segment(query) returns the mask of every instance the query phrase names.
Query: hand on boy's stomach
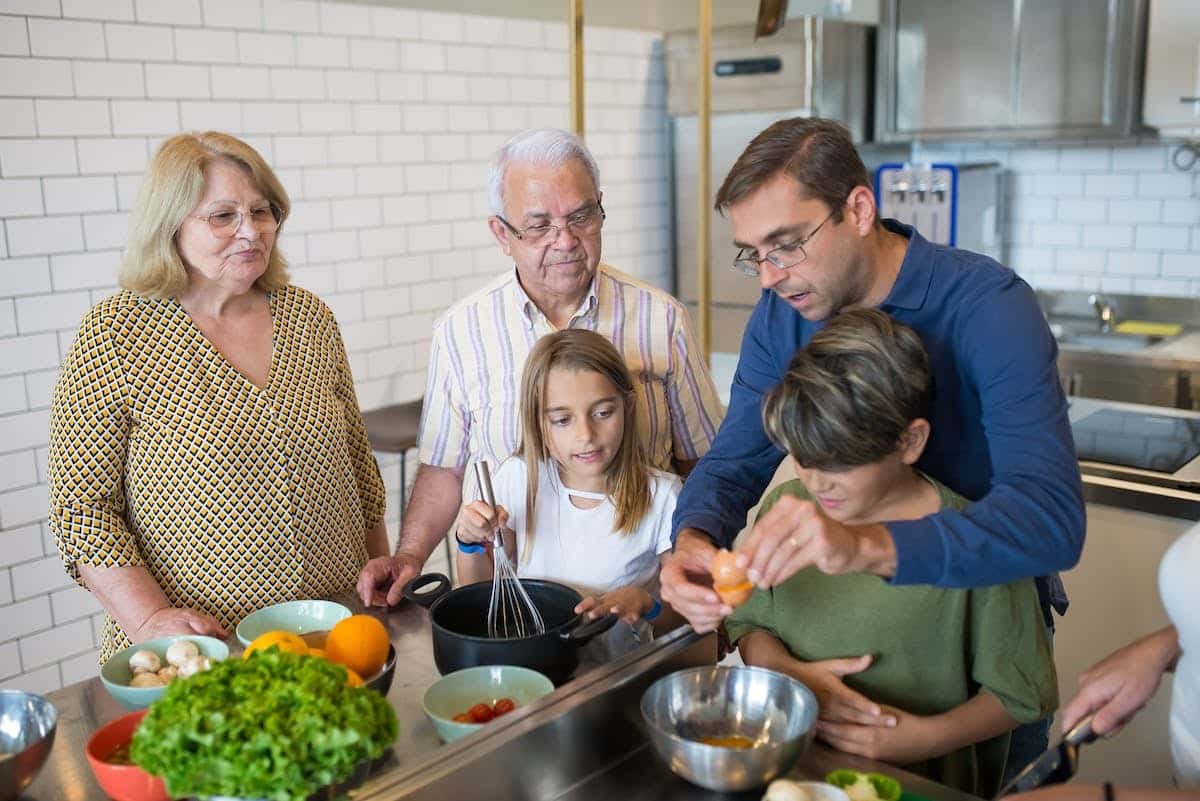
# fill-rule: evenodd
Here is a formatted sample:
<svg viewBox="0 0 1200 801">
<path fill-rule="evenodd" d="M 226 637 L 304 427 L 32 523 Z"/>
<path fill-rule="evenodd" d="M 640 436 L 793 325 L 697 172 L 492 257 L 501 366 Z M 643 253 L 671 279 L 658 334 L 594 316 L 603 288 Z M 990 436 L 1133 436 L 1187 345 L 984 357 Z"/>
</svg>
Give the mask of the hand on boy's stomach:
<svg viewBox="0 0 1200 801">
<path fill-rule="evenodd" d="M 481 500 L 477 500 L 465 505 L 459 519 L 458 538 L 464 542 L 490 542 L 493 538 L 494 532 L 497 527 L 505 528 L 509 515 L 507 511 L 502 505 L 497 505 L 494 509 Z"/>
<path fill-rule="evenodd" d="M 733 612 L 730 607 L 722 602 L 711 586 L 711 563 L 717 549 L 705 534 L 695 529 L 685 528 L 677 536 L 674 551 L 664 555 L 660 577 L 662 600 L 687 620 L 699 634 L 715 630 L 722 620 Z"/>
<path fill-rule="evenodd" d="M 779 500 L 755 525 L 736 551 L 745 557 L 750 579 L 761 588 L 773 587 L 783 582 L 805 567 L 814 566 L 825 573 L 833 575 L 852 572 L 868 572 L 888 576 L 894 569 L 895 552 L 885 527 L 879 524 L 860 526 L 846 525 L 826 515 L 816 503 L 788 496 Z"/>
<path fill-rule="evenodd" d="M 819 705 L 819 718 L 823 721 L 881 727 L 891 727 L 896 725 L 896 716 L 877 703 L 847 686 L 843 680 L 844 676 L 862 672 L 872 664 L 873 656 L 868 654 L 859 657 L 843 658 L 809 662 L 796 662 L 789 672 L 808 686 L 817 698 Z"/>
</svg>

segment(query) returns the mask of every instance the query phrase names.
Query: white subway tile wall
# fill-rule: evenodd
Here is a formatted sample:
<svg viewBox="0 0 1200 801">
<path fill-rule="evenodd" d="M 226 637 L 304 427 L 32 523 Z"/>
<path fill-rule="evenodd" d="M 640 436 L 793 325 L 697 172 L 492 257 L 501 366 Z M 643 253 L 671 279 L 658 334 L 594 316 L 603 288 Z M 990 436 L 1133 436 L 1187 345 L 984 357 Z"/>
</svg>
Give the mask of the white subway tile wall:
<svg viewBox="0 0 1200 801">
<path fill-rule="evenodd" d="M 223 128 L 247 138 L 276 167 L 296 206 L 280 240 L 297 283 L 319 293 L 334 310 L 343 328 L 364 409 L 422 394 L 432 320 L 449 304 L 508 266 L 486 230 L 485 165 L 495 147 L 524 126 L 569 124 L 567 84 L 568 67 L 566 26 L 310 0 L 0 0 L 0 685 L 43 692 L 94 675 L 99 609 L 91 595 L 73 586 L 60 565 L 45 521 L 48 406 L 58 367 L 85 309 L 111 293 L 141 174 L 162 139 L 183 129 Z M 659 286 L 671 286 L 670 195 L 661 36 L 647 32 L 588 28 L 587 139 L 599 161 L 607 211 L 604 259 Z M 398 496 L 398 461 L 380 459 L 391 500 Z M 1146 184 L 1147 197 L 1178 199 L 1177 186 Z M 398 529 L 394 502 L 388 516 L 393 537 Z"/>
<path fill-rule="evenodd" d="M 1037 289 L 1096 290 L 1200 298 L 1200 181 L 1196 170 L 1181 171 L 1172 166 L 1171 156 L 1180 143 L 1146 139 L 1133 144 L 1127 142 L 1031 143 L 965 143 L 916 146 L 912 158 L 921 161 L 977 162 L 996 161 L 1005 168 L 1003 245 L 1005 261 Z"/>
</svg>

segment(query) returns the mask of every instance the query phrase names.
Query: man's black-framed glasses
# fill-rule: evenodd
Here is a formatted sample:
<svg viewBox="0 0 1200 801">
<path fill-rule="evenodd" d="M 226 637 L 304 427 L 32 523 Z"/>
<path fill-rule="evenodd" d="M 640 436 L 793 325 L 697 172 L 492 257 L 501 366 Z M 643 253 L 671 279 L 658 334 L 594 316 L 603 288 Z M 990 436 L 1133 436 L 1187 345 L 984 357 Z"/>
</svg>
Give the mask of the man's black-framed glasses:
<svg viewBox="0 0 1200 801">
<path fill-rule="evenodd" d="M 768 261 L 777 268 L 786 270 L 806 260 L 807 256 L 804 246 L 812 239 L 831 218 L 841 210 L 840 204 L 808 234 L 793 241 L 779 245 L 760 257 L 754 255 L 754 248 L 744 248 L 740 249 L 731 266 L 734 270 L 751 277 L 758 277 L 760 273 L 760 266 L 763 261 Z"/>
<path fill-rule="evenodd" d="M 540 245 L 555 241 L 562 230 L 567 229 L 576 236 L 584 236 L 596 234 L 603 225 L 606 214 L 601 204 L 597 202 L 594 206 L 582 209 L 567 217 L 563 227 L 547 222 L 535 224 L 519 230 L 500 215 L 495 215 L 519 240 L 531 245 Z"/>
</svg>

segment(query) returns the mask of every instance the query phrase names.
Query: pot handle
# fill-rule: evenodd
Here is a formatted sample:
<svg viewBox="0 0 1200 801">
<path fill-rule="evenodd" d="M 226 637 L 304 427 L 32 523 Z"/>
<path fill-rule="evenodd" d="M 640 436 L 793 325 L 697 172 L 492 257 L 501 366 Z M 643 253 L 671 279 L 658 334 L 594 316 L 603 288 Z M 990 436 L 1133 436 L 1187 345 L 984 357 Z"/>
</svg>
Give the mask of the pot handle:
<svg viewBox="0 0 1200 801">
<path fill-rule="evenodd" d="M 404 585 L 402 592 L 404 598 L 425 608 L 429 608 L 434 603 L 450 591 L 452 584 L 450 578 L 440 573 L 430 573 L 418 576 Z M 430 585 L 434 585 L 432 589 L 424 589 Z"/>
<path fill-rule="evenodd" d="M 585 622 L 559 634 L 560 639 L 568 644 L 583 645 L 594 637 L 607 631 L 613 627 L 619 619 L 618 615 L 610 612 L 601 617 Z"/>
</svg>

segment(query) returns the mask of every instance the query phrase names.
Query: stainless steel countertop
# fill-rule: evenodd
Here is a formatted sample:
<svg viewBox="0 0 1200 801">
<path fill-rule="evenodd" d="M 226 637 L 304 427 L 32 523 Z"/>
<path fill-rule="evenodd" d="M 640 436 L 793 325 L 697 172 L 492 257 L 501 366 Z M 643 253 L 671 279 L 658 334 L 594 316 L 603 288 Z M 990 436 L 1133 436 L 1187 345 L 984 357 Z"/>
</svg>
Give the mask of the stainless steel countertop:
<svg viewBox="0 0 1200 801">
<path fill-rule="evenodd" d="M 608 664 L 599 666 L 534 704 L 517 711 L 520 716 L 504 728 L 490 726 L 439 751 L 423 763 L 379 775 L 351 794 L 356 801 L 450 801 L 479 796 L 485 786 L 488 798 L 557 801 L 649 801 L 669 798 L 674 801 L 760 800 L 763 787 L 736 793 L 720 793 L 695 786 L 672 773 L 653 751 L 643 731 L 639 702 L 646 688 L 658 678 L 681 668 L 711 663 L 715 657 L 715 634 L 699 635 L 684 626 Z M 787 776 L 796 779 L 821 779 L 830 771 L 841 767 L 880 772 L 895 777 L 908 792 L 935 801 L 975 801 L 975 797 L 881 763 L 840 753 L 814 742 Z"/>
<path fill-rule="evenodd" d="M 715 657 L 714 635 L 699 636 L 688 627 L 679 629 L 606 666 L 581 665 L 577 678 L 548 696 L 455 743 L 443 746 L 420 708 L 426 688 L 440 676 L 433 662 L 430 620 L 426 610 L 406 602 L 387 612 L 370 610 L 385 623 L 397 652 L 397 672 L 388 696 L 399 718 L 400 734 L 390 755 L 378 762 L 367 785 L 350 793 L 353 798 L 458 798 L 483 795 L 498 799 L 610 799 L 618 792 L 631 799 L 759 799 L 761 790 L 738 794 L 713 793 L 691 785 L 675 776 L 654 756 L 637 725 L 631 724 L 641 692 L 657 676 L 686 665 L 711 663 Z M 56 738 L 50 757 L 20 801 L 102 801 L 107 798 L 95 780 L 83 751 L 91 734 L 103 724 L 125 713 L 96 677 L 48 694 L 60 713 Z M 895 775 L 908 790 L 935 801 L 973 801 L 974 797 L 872 761 L 841 754 L 814 744 L 790 775 L 816 779 L 838 766 L 877 771 Z M 350 593 L 333 599 L 360 613 L 362 604 Z M 471 788 L 466 796 L 445 790 Z M 242 649 L 232 637 L 231 648 Z"/>
</svg>

